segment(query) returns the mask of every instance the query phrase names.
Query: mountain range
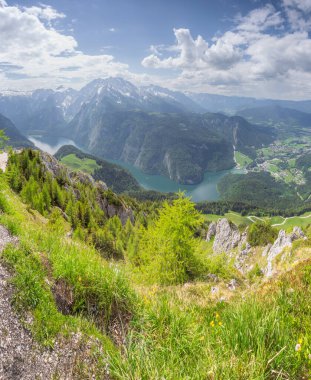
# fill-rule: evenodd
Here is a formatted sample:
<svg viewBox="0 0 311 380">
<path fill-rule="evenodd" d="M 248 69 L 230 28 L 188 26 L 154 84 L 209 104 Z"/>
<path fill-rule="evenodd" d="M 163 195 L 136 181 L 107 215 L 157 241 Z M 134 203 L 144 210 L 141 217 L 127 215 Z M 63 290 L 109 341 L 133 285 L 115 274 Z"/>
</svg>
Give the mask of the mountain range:
<svg viewBox="0 0 311 380">
<path fill-rule="evenodd" d="M 235 149 L 251 157 L 256 156 L 255 149 L 271 144 L 277 137 L 277 130 L 267 120 L 296 120 L 305 126 L 309 123 L 310 115 L 297 109 L 310 109 L 311 101 L 298 102 L 265 100 L 205 94 L 195 94 L 178 92 L 155 86 L 137 86 L 121 78 L 96 79 L 79 90 L 60 88 L 56 90 L 39 90 L 29 93 L 0 94 L 0 113 L 11 120 L 22 134 L 71 138 L 87 152 L 103 158 L 121 160 L 134 165 L 149 174 L 162 174 L 180 183 L 195 184 L 202 180 L 205 171 L 217 171 L 231 168 L 235 165 L 234 156 Z M 252 109 L 242 110 L 244 106 Z"/>
</svg>

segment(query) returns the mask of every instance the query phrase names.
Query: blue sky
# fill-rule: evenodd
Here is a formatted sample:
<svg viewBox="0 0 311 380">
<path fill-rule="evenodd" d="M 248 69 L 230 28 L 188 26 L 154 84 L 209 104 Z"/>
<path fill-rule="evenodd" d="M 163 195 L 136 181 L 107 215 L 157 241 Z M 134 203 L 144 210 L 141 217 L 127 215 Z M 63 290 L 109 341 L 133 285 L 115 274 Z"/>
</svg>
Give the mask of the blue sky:
<svg viewBox="0 0 311 380">
<path fill-rule="evenodd" d="M 311 0 L 277 0 L 273 1 L 251 0 L 247 1 L 173 0 L 160 1 L 140 0 L 47 0 L 43 3 L 30 0 L 22 1 L 0 0 L 0 91 L 5 89 L 28 90 L 41 87 L 71 86 L 78 88 L 97 77 L 121 76 L 140 85 L 153 83 L 177 90 L 276 98 L 299 99 L 311 98 L 311 41 L 310 37 L 311 23 Z"/>
</svg>

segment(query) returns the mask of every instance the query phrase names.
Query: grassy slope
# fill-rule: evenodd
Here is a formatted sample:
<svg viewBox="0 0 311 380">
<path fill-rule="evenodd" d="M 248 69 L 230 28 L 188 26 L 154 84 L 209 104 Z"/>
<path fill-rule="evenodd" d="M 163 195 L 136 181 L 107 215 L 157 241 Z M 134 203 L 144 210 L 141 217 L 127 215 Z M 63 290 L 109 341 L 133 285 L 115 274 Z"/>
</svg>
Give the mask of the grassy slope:
<svg viewBox="0 0 311 380">
<path fill-rule="evenodd" d="M 61 159 L 60 161 L 67 166 L 73 170 L 79 170 L 85 172 L 89 174 L 93 174 L 96 169 L 100 168 L 99 164 L 98 166 L 96 162 L 97 161 L 87 158 L 82 159 L 78 158 L 75 154 L 69 154 Z"/>
<path fill-rule="evenodd" d="M 253 160 L 246 155 L 238 151 L 236 151 L 235 154 L 235 158 L 236 162 L 240 167 L 244 167 L 251 163 Z"/>
<path fill-rule="evenodd" d="M 113 377 L 119 379 L 231 379 L 299 379 L 306 378 L 311 366 L 308 357 L 310 353 L 311 309 L 311 262 L 307 262 L 280 278 L 254 290 L 242 288 L 227 302 L 215 302 L 209 297 L 211 284 L 194 284 L 190 286 L 162 287 L 148 287 L 135 284 L 136 292 L 132 291 L 124 277 L 122 267 L 102 260 L 93 249 L 80 242 L 65 238 L 66 224 L 49 222 L 37 213 L 27 209 L 5 184 L 3 174 L 0 178 L 1 188 L 0 204 L 4 212 L 0 217 L 0 222 L 20 237 L 21 243 L 18 249 L 8 248 L 2 258 L 15 269 L 16 305 L 33 312 L 35 320 L 31 330 L 39 341 L 52 345 L 56 335 L 78 330 L 87 335 L 95 335 L 101 340 L 110 361 L 110 369 Z M 94 324 L 92 315 L 88 309 L 89 304 L 102 312 L 104 322 L 108 320 L 114 304 L 121 313 L 130 313 L 133 319 L 122 356 L 105 333 L 105 324 Z M 74 316 L 65 316 L 57 311 L 47 280 L 49 276 L 49 282 L 63 280 L 72 287 L 76 300 Z M 103 358 L 98 356 L 98 378 Z M 42 264 L 44 258 L 51 264 L 51 270 Z M 301 341 L 301 351 L 295 352 L 295 345 Z"/>
<path fill-rule="evenodd" d="M 262 220 L 266 221 L 278 229 L 284 229 L 287 231 L 291 231 L 295 225 L 301 228 L 307 228 L 311 223 L 311 213 L 308 212 L 300 216 L 291 217 L 289 218 L 285 218 L 281 216 L 265 217 L 260 218 L 253 216 L 249 217 L 247 216 L 243 216 L 237 213 L 233 212 L 228 212 L 222 216 L 211 214 L 206 214 L 205 217 L 207 221 L 214 222 L 218 220 L 223 217 L 227 218 L 229 220 L 235 224 L 239 226 L 248 225 L 252 223 L 257 220 Z"/>
</svg>

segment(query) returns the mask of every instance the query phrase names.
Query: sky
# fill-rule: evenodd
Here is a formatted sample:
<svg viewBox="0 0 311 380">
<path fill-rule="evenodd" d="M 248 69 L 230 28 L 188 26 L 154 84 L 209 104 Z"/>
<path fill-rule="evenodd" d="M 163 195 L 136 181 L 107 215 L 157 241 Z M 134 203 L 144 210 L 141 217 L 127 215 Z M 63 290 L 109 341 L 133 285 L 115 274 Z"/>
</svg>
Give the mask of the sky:
<svg viewBox="0 0 311 380">
<path fill-rule="evenodd" d="M 7 89 L 25 91 L 40 88 L 56 88 L 60 86 L 79 88 L 93 79 L 120 76 L 138 85 L 155 84 L 175 90 L 255 97 L 298 100 L 311 98 L 311 0 L 276 0 L 272 1 L 252 0 L 68 0 L 44 0 L 40 2 L 29 0 L 0 0 L 0 92 Z"/>
</svg>

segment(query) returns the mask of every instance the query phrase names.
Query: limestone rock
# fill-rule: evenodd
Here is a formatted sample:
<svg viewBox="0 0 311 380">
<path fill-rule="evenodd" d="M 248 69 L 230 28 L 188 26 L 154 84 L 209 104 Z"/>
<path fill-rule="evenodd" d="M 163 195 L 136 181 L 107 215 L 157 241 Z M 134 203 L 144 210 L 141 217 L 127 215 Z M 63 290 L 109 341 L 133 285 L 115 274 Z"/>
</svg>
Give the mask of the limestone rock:
<svg viewBox="0 0 311 380">
<path fill-rule="evenodd" d="M 278 237 L 273 244 L 269 251 L 268 257 L 268 261 L 271 260 L 272 260 L 277 256 L 287 247 L 291 247 L 292 245 L 292 239 L 291 235 L 287 235 L 285 231 L 286 230 L 280 230 L 279 233 Z"/>
<path fill-rule="evenodd" d="M 299 239 L 306 239 L 306 237 L 302 230 L 299 227 L 295 226 L 292 233 L 286 234 L 286 230 L 280 230 L 277 238 L 273 244 L 270 248 L 266 247 L 265 252 L 264 250 L 263 255 L 267 255 L 267 266 L 265 271 L 266 277 L 271 277 L 273 273 L 273 269 L 272 262 L 278 255 L 282 253 L 285 248 L 292 248 L 292 242 Z"/>
<path fill-rule="evenodd" d="M 272 244 L 270 243 L 268 244 L 267 244 L 262 253 L 263 258 L 264 257 L 267 256 L 269 252 L 271 247 L 272 247 Z"/>
<path fill-rule="evenodd" d="M 290 236 L 292 241 L 300 239 L 307 239 L 306 235 L 303 232 L 298 226 L 295 226 L 293 229 L 293 231 Z"/>
<path fill-rule="evenodd" d="M 237 247 L 241 239 L 241 235 L 236 225 L 230 224 L 226 217 L 217 222 L 216 229 L 216 233 L 214 242 L 213 247 L 213 251 L 216 253 L 229 252 L 236 247 Z"/>
<path fill-rule="evenodd" d="M 229 283 L 227 285 L 228 289 L 232 291 L 234 291 L 236 288 L 238 284 L 236 280 L 237 279 L 231 279 Z"/>
<path fill-rule="evenodd" d="M 215 222 L 211 222 L 213 223 L 210 223 L 207 234 L 206 239 L 207 243 L 208 242 L 212 239 L 211 238 L 215 236 L 216 232 L 217 224 Z"/>
</svg>

